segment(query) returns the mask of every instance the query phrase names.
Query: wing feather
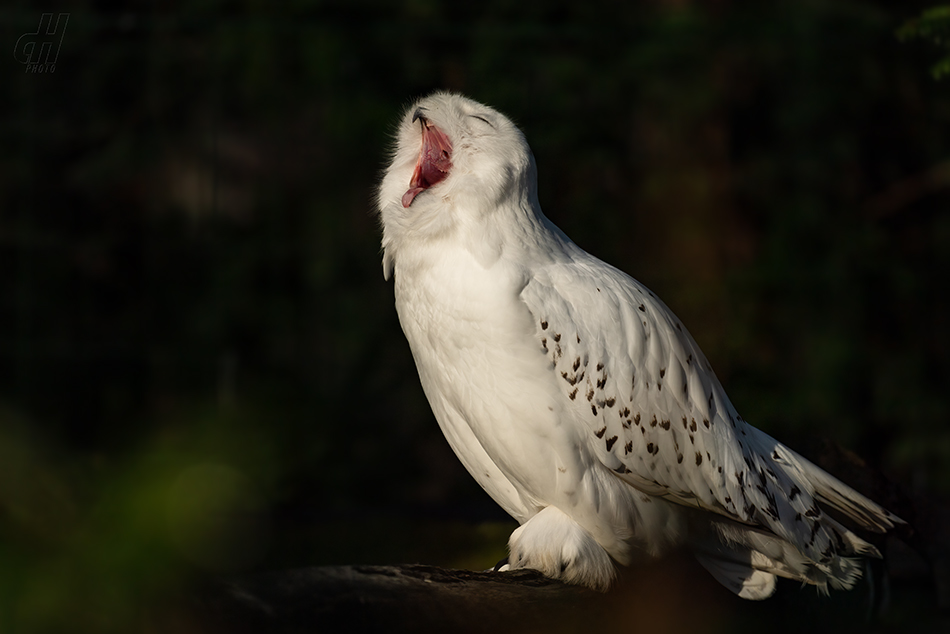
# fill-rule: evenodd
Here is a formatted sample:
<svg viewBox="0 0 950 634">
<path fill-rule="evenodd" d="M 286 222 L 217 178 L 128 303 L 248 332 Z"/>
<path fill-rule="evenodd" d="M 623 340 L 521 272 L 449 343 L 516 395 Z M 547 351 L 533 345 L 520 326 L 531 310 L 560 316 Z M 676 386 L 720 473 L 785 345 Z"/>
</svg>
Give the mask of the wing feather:
<svg viewBox="0 0 950 634">
<path fill-rule="evenodd" d="M 717 513 L 740 523 L 760 527 L 797 546 L 813 562 L 831 562 L 837 555 L 874 549 L 846 529 L 823 515 L 816 501 L 830 502 L 873 530 L 888 527 L 894 517 L 863 496 L 837 481 L 817 491 L 806 461 L 764 433 L 750 426 L 739 416 L 695 341 L 675 316 L 650 290 L 620 271 L 596 260 L 596 266 L 583 259 L 588 255 L 579 250 L 571 261 L 560 261 L 535 271 L 520 296 L 536 319 L 538 340 L 563 388 L 564 405 L 574 422 L 587 428 L 590 450 L 604 465 L 640 491 L 682 504 Z"/>
</svg>

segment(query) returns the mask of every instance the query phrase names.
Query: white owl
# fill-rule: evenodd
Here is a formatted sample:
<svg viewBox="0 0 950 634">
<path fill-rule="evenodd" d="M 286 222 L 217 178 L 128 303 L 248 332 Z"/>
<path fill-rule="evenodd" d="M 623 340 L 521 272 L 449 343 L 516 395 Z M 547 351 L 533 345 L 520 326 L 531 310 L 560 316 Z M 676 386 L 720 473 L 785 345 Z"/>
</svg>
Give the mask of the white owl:
<svg viewBox="0 0 950 634">
<path fill-rule="evenodd" d="M 821 587 L 850 588 L 862 572 L 858 555 L 880 556 L 876 549 L 823 511 L 831 507 L 864 528 L 883 533 L 902 520 L 746 422 L 737 413 L 700 349 L 676 316 L 644 285 L 579 248 L 543 215 L 537 199 L 535 162 L 524 136 L 510 120 L 496 110 L 459 95 L 438 92 L 411 105 L 399 125 L 393 157 L 379 188 L 384 276 L 395 278 L 395 304 L 427 398 L 449 444 L 475 479 L 520 525 L 510 537 L 508 567 L 537 569 L 548 576 L 602 590 L 610 586 L 618 565 L 660 555 L 674 547 L 685 545 L 717 580 L 744 599 L 765 599 L 775 590 L 776 574 Z"/>
</svg>

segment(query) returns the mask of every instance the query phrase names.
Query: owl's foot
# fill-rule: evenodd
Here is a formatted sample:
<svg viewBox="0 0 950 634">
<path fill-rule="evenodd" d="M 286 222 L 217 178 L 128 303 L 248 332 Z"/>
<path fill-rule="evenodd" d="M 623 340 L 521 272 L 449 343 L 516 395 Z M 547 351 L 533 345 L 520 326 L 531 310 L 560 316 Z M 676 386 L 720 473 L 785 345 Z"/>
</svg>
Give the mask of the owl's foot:
<svg viewBox="0 0 950 634">
<path fill-rule="evenodd" d="M 509 542 L 510 555 L 505 566 L 497 570 L 526 568 L 538 570 L 546 576 L 573 584 L 587 586 L 600 591 L 607 591 L 616 573 L 613 560 L 588 531 L 556 507 L 546 507 L 512 533 Z"/>
</svg>

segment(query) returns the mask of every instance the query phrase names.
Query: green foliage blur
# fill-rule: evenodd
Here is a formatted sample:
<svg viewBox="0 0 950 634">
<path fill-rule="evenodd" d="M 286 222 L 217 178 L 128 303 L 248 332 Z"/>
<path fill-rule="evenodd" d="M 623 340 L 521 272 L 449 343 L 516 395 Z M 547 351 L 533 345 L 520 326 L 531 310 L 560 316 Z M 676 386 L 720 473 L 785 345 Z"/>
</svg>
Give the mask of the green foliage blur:
<svg viewBox="0 0 950 634">
<path fill-rule="evenodd" d="M 321 564 L 412 562 L 487 568 L 504 555 L 510 523 L 456 462 L 428 410 L 381 271 L 374 197 L 395 121 L 412 99 L 435 89 L 454 89 L 501 109 L 522 126 L 537 158 L 544 211 L 584 248 L 642 280 L 667 302 L 698 339 L 743 417 L 796 447 L 826 436 L 852 449 L 899 481 L 937 495 L 950 492 L 948 276 L 950 269 L 950 88 L 927 75 L 934 51 L 922 41 L 898 42 L 896 29 L 929 6 L 919 2 L 827 1 L 480 2 L 476 8 L 432 1 L 259 3 L 206 1 L 124 6 L 79 0 L 66 8 L 22 2 L 0 11 L 7 50 L 49 10 L 71 12 L 54 72 L 30 73 L 7 54 L 0 108 L 0 550 L 0 632 L 141 632 L 176 619 L 178 600 L 206 576 Z"/>
<path fill-rule="evenodd" d="M 926 10 L 918 17 L 908 21 L 896 32 L 901 40 L 908 40 L 914 38 L 920 38 L 926 40 L 947 52 L 950 52 L 950 6 L 938 6 Z M 950 75 L 950 55 L 946 55 L 931 67 L 931 72 L 936 80 Z"/>
</svg>

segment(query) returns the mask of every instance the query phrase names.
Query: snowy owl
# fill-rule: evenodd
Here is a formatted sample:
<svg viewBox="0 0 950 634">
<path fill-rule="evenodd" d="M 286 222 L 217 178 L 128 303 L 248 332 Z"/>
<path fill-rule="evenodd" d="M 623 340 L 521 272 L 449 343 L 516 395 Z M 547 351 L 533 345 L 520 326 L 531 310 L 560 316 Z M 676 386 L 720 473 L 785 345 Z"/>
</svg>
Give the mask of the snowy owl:
<svg viewBox="0 0 950 634">
<path fill-rule="evenodd" d="M 394 277 L 395 305 L 429 403 L 449 444 L 472 476 L 520 525 L 510 536 L 507 569 L 530 568 L 566 582 L 607 590 L 617 567 L 685 546 L 721 584 L 746 599 L 764 599 L 774 592 L 777 574 L 821 588 L 850 588 L 861 574 L 861 555 L 880 556 L 876 549 L 826 513 L 829 508 L 864 528 L 883 533 L 902 520 L 741 419 L 695 341 L 668 307 L 638 281 L 582 250 L 543 215 L 537 199 L 535 160 L 521 131 L 500 112 L 459 95 L 439 91 L 410 106 L 398 126 L 392 159 L 379 187 L 384 277 Z"/>
</svg>

